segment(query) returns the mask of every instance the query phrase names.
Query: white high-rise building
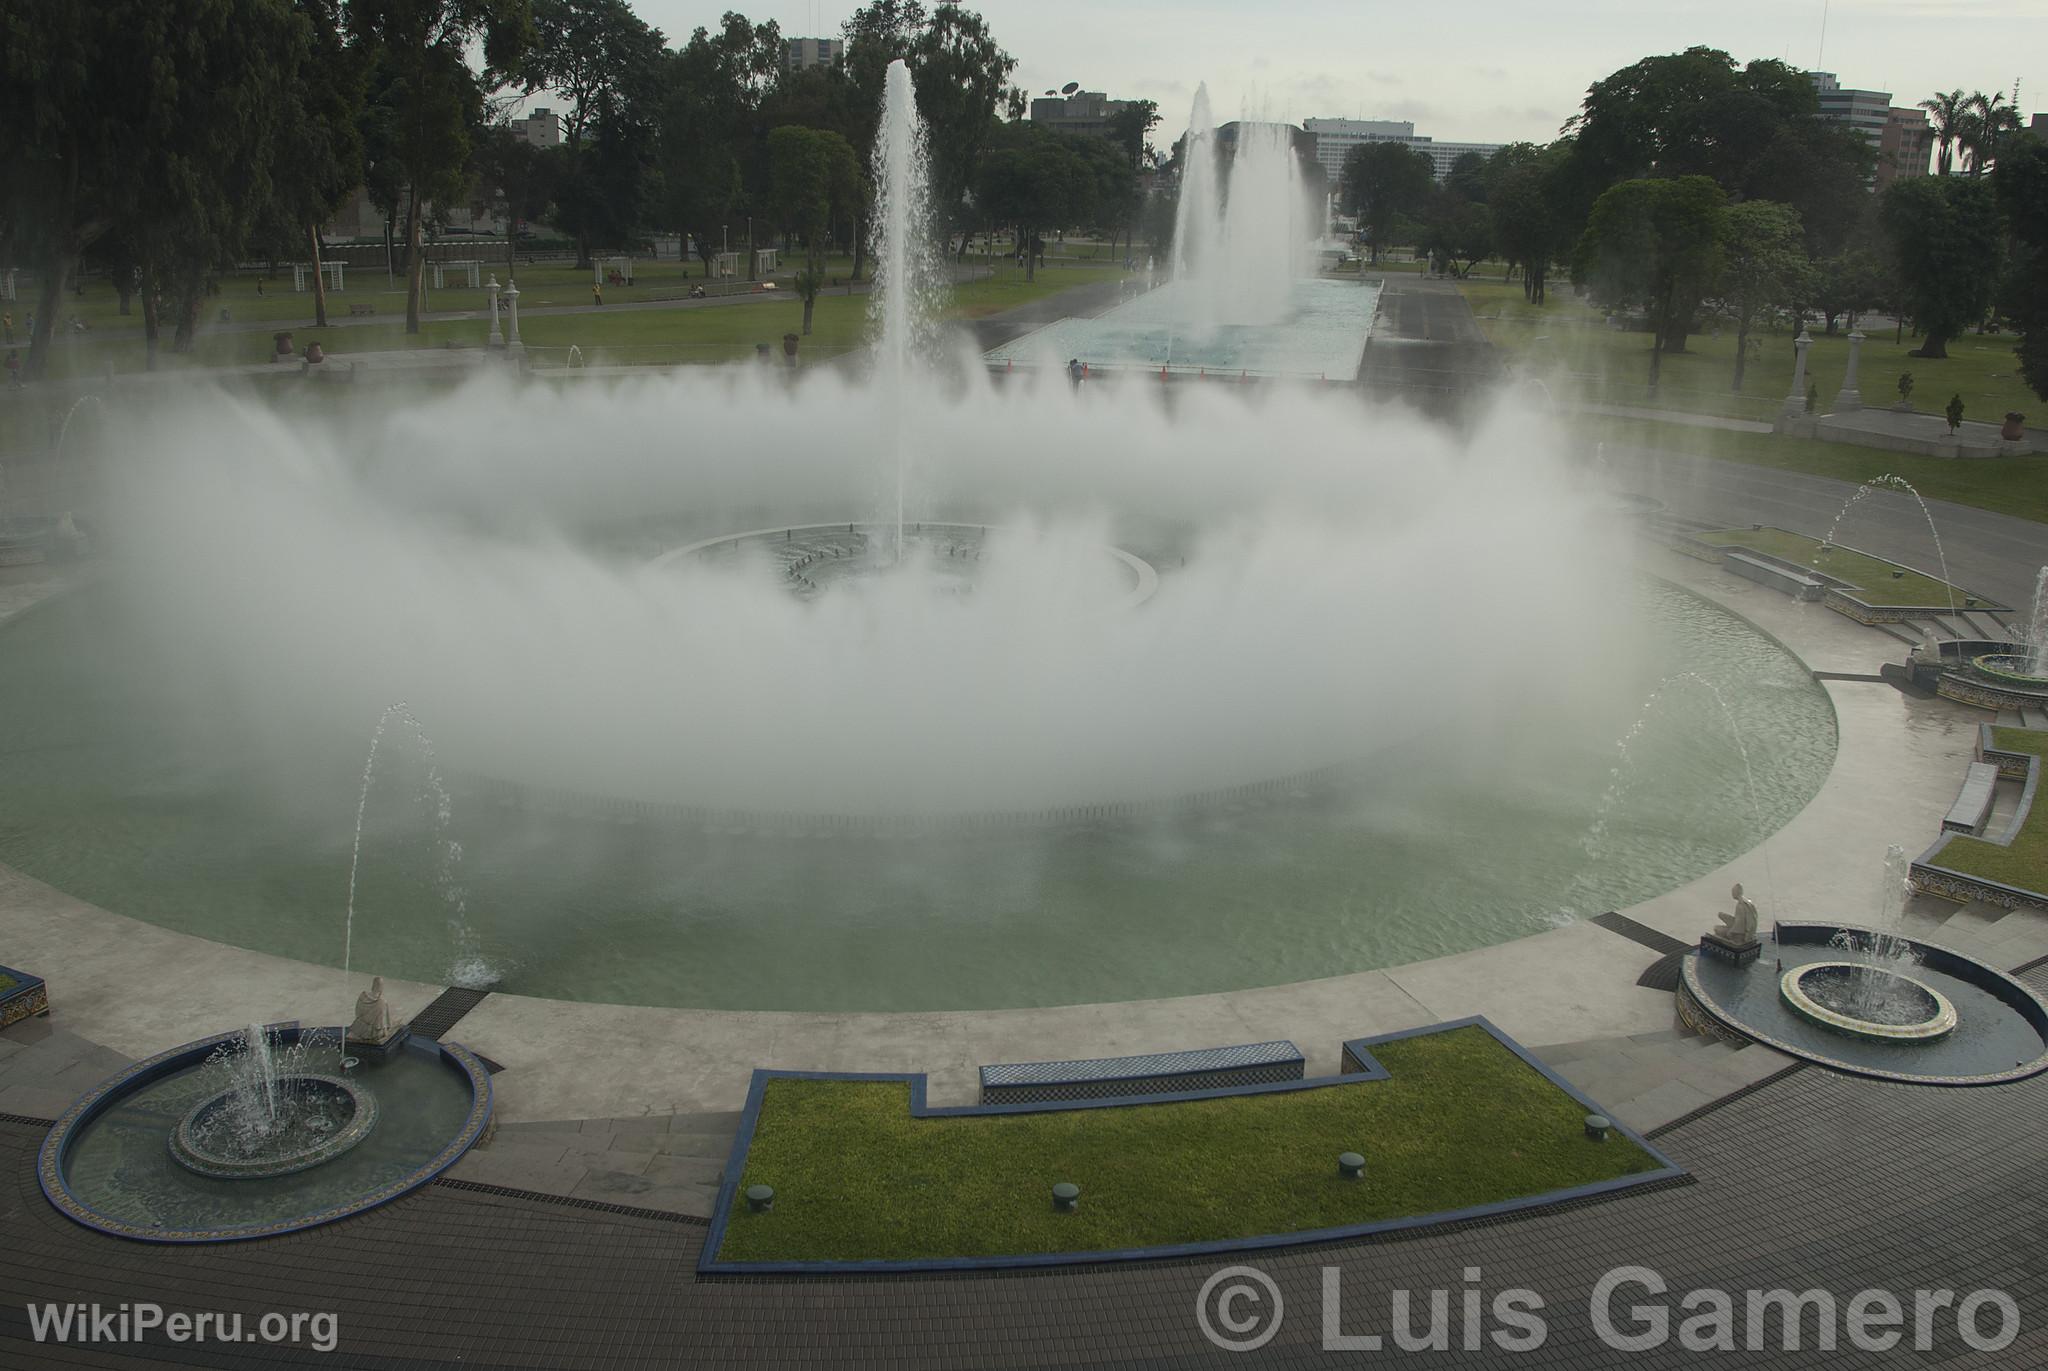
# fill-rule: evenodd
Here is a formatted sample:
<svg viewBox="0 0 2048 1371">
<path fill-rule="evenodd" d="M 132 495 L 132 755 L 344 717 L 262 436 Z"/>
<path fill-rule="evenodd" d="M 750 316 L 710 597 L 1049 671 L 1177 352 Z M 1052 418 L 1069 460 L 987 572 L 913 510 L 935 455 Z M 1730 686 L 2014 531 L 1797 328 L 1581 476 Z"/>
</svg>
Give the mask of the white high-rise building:
<svg viewBox="0 0 2048 1371">
<path fill-rule="evenodd" d="M 1333 188 L 1340 183 L 1344 162 L 1354 148 L 1362 145 L 1398 141 L 1430 157 L 1435 180 L 1440 184 L 1446 180 L 1459 156 L 1470 152 L 1490 157 L 1502 144 L 1459 142 L 1439 142 L 1426 135 L 1416 135 L 1412 122 L 1313 118 L 1304 121 L 1303 128 L 1316 138 L 1316 159 L 1327 171 Z"/>
</svg>

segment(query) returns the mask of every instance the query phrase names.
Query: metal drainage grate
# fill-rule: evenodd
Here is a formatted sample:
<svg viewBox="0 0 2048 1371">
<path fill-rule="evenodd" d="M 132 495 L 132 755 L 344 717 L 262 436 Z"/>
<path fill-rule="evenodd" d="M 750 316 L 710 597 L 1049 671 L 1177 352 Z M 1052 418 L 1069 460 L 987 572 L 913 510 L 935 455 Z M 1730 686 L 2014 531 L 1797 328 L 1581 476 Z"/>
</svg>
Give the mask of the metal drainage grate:
<svg viewBox="0 0 2048 1371">
<path fill-rule="evenodd" d="M 446 989 L 432 1002 L 412 1019 L 409 1026 L 412 1034 L 429 1040 L 438 1041 L 459 1021 L 489 995 L 490 991 L 451 987 Z"/>
<path fill-rule="evenodd" d="M 4 1123 L 43 1128 L 54 1127 L 55 1120 L 45 1118 L 7 1113 L 0 1113 L 0 1123 Z"/>
<path fill-rule="evenodd" d="M 1661 954 L 1688 951 L 1692 945 L 1616 912 L 1611 911 L 1592 917 L 1591 922 Z"/>
<path fill-rule="evenodd" d="M 658 1220 L 702 1227 L 708 1226 L 710 1220 L 700 1216 L 674 1211 L 627 1205 L 456 1178 L 441 1176 L 434 1179 L 434 1185 L 453 1190 L 547 1203 L 611 1214 Z"/>
</svg>

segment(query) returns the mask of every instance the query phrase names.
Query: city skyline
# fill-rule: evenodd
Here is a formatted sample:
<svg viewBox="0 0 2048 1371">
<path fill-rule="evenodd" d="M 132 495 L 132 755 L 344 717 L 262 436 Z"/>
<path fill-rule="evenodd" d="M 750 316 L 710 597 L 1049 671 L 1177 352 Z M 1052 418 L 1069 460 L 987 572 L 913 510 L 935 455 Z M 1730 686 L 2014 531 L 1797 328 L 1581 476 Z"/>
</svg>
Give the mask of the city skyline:
<svg viewBox="0 0 2048 1371">
<path fill-rule="evenodd" d="M 2022 118 L 2048 106 L 2048 4 L 2037 0 L 1981 0 L 1965 9 L 1928 0 L 1723 0 L 1681 0 L 1648 8 L 1625 0 L 1585 0 L 1550 8 L 1546 26 L 1531 29 L 1521 9 L 1498 0 L 1474 0 L 1447 32 L 1442 13 L 1389 4 L 1363 6 L 1319 0 L 1256 12 L 1205 0 L 1103 6 L 1072 0 L 992 0 L 976 6 L 1018 64 L 1013 79 L 1033 97 L 1071 82 L 1119 98 L 1150 98 L 1161 108 L 1155 142 L 1168 145 L 1183 132 L 1196 84 L 1206 81 L 1216 118 L 1357 118 L 1413 121 L 1420 132 L 1445 141 L 1549 141 L 1578 109 L 1587 85 L 1642 57 L 1701 45 L 1724 48 L 1740 62 L 1774 56 L 1804 69 L 1834 71 L 1846 87 L 1891 91 L 1894 104 L 1910 106 L 1941 89 L 2010 91 L 2018 78 Z M 786 37 L 836 36 L 852 6 L 801 1 L 745 10 L 755 20 L 775 19 Z M 679 45 L 699 25 L 715 25 L 723 9 L 682 0 L 635 0 L 639 15 Z"/>
</svg>

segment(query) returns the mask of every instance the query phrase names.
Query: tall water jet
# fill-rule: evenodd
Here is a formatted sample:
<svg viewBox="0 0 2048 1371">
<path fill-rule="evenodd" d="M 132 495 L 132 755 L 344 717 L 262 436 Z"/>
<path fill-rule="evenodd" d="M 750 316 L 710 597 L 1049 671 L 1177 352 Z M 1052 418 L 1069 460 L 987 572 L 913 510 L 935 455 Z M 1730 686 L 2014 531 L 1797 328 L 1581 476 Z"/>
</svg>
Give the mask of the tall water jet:
<svg viewBox="0 0 2048 1371">
<path fill-rule="evenodd" d="M 2026 630 L 2026 641 L 2029 645 L 2028 668 L 2030 675 L 2048 676 L 2048 565 L 2044 565 L 2037 576 L 2030 616 Z"/>
<path fill-rule="evenodd" d="M 1308 240 L 1305 194 L 1289 125 L 1240 121 L 1231 162 L 1218 258 L 1207 275 L 1205 294 L 1218 322 L 1237 324 L 1271 324 L 1287 315 L 1293 282 L 1305 274 L 1304 248 Z"/>
<path fill-rule="evenodd" d="M 1175 217 L 1173 270 L 1175 278 L 1184 284 L 1219 270 L 1221 194 L 1213 122 L 1206 85 L 1200 84 L 1195 93 L 1183 149 L 1180 191 Z"/>
<path fill-rule="evenodd" d="M 932 236 L 926 130 L 916 106 L 913 82 L 907 64 L 899 58 L 887 70 L 881 118 L 872 159 L 872 176 L 876 191 L 874 225 L 877 277 L 870 303 L 870 318 L 879 326 L 876 351 L 893 421 L 895 462 L 894 527 L 896 553 L 902 549 L 908 459 L 905 418 L 910 370 L 916 358 L 930 350 L 936 293 L 941 289 L 938 256 Z"/>
</svg>

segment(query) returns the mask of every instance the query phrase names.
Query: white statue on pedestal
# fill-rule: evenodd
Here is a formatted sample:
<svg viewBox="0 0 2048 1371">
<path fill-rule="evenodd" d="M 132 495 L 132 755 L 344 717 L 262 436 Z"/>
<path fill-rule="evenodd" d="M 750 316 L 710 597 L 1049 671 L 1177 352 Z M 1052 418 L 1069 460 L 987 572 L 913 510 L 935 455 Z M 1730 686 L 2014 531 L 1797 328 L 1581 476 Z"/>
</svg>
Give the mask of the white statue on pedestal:
<svg viewBox="0 0 2048 1371">
<path fill-rule="evenodd" d="M 390 1008 L 384 998 L 381 977 L 374 977 L 369 989 L 358 996 L 355 1018 L 347 1033 L 348 1041 L 381 1044 L 391 1038 L 396 1030 Z"/>
<path fill-rule="evenodd" d="M 1719 915 L 1719 923 L 1711 935 L 1724 942 L 1734 944 L 1746 944 L 1756 940 L 1759 920 L 1759 912 L 1756 905 L 1745 897 L 1741 883 L 1736 883 L 1730 891 L 1734 901 L 1733 911 Z"/>
</svg>

